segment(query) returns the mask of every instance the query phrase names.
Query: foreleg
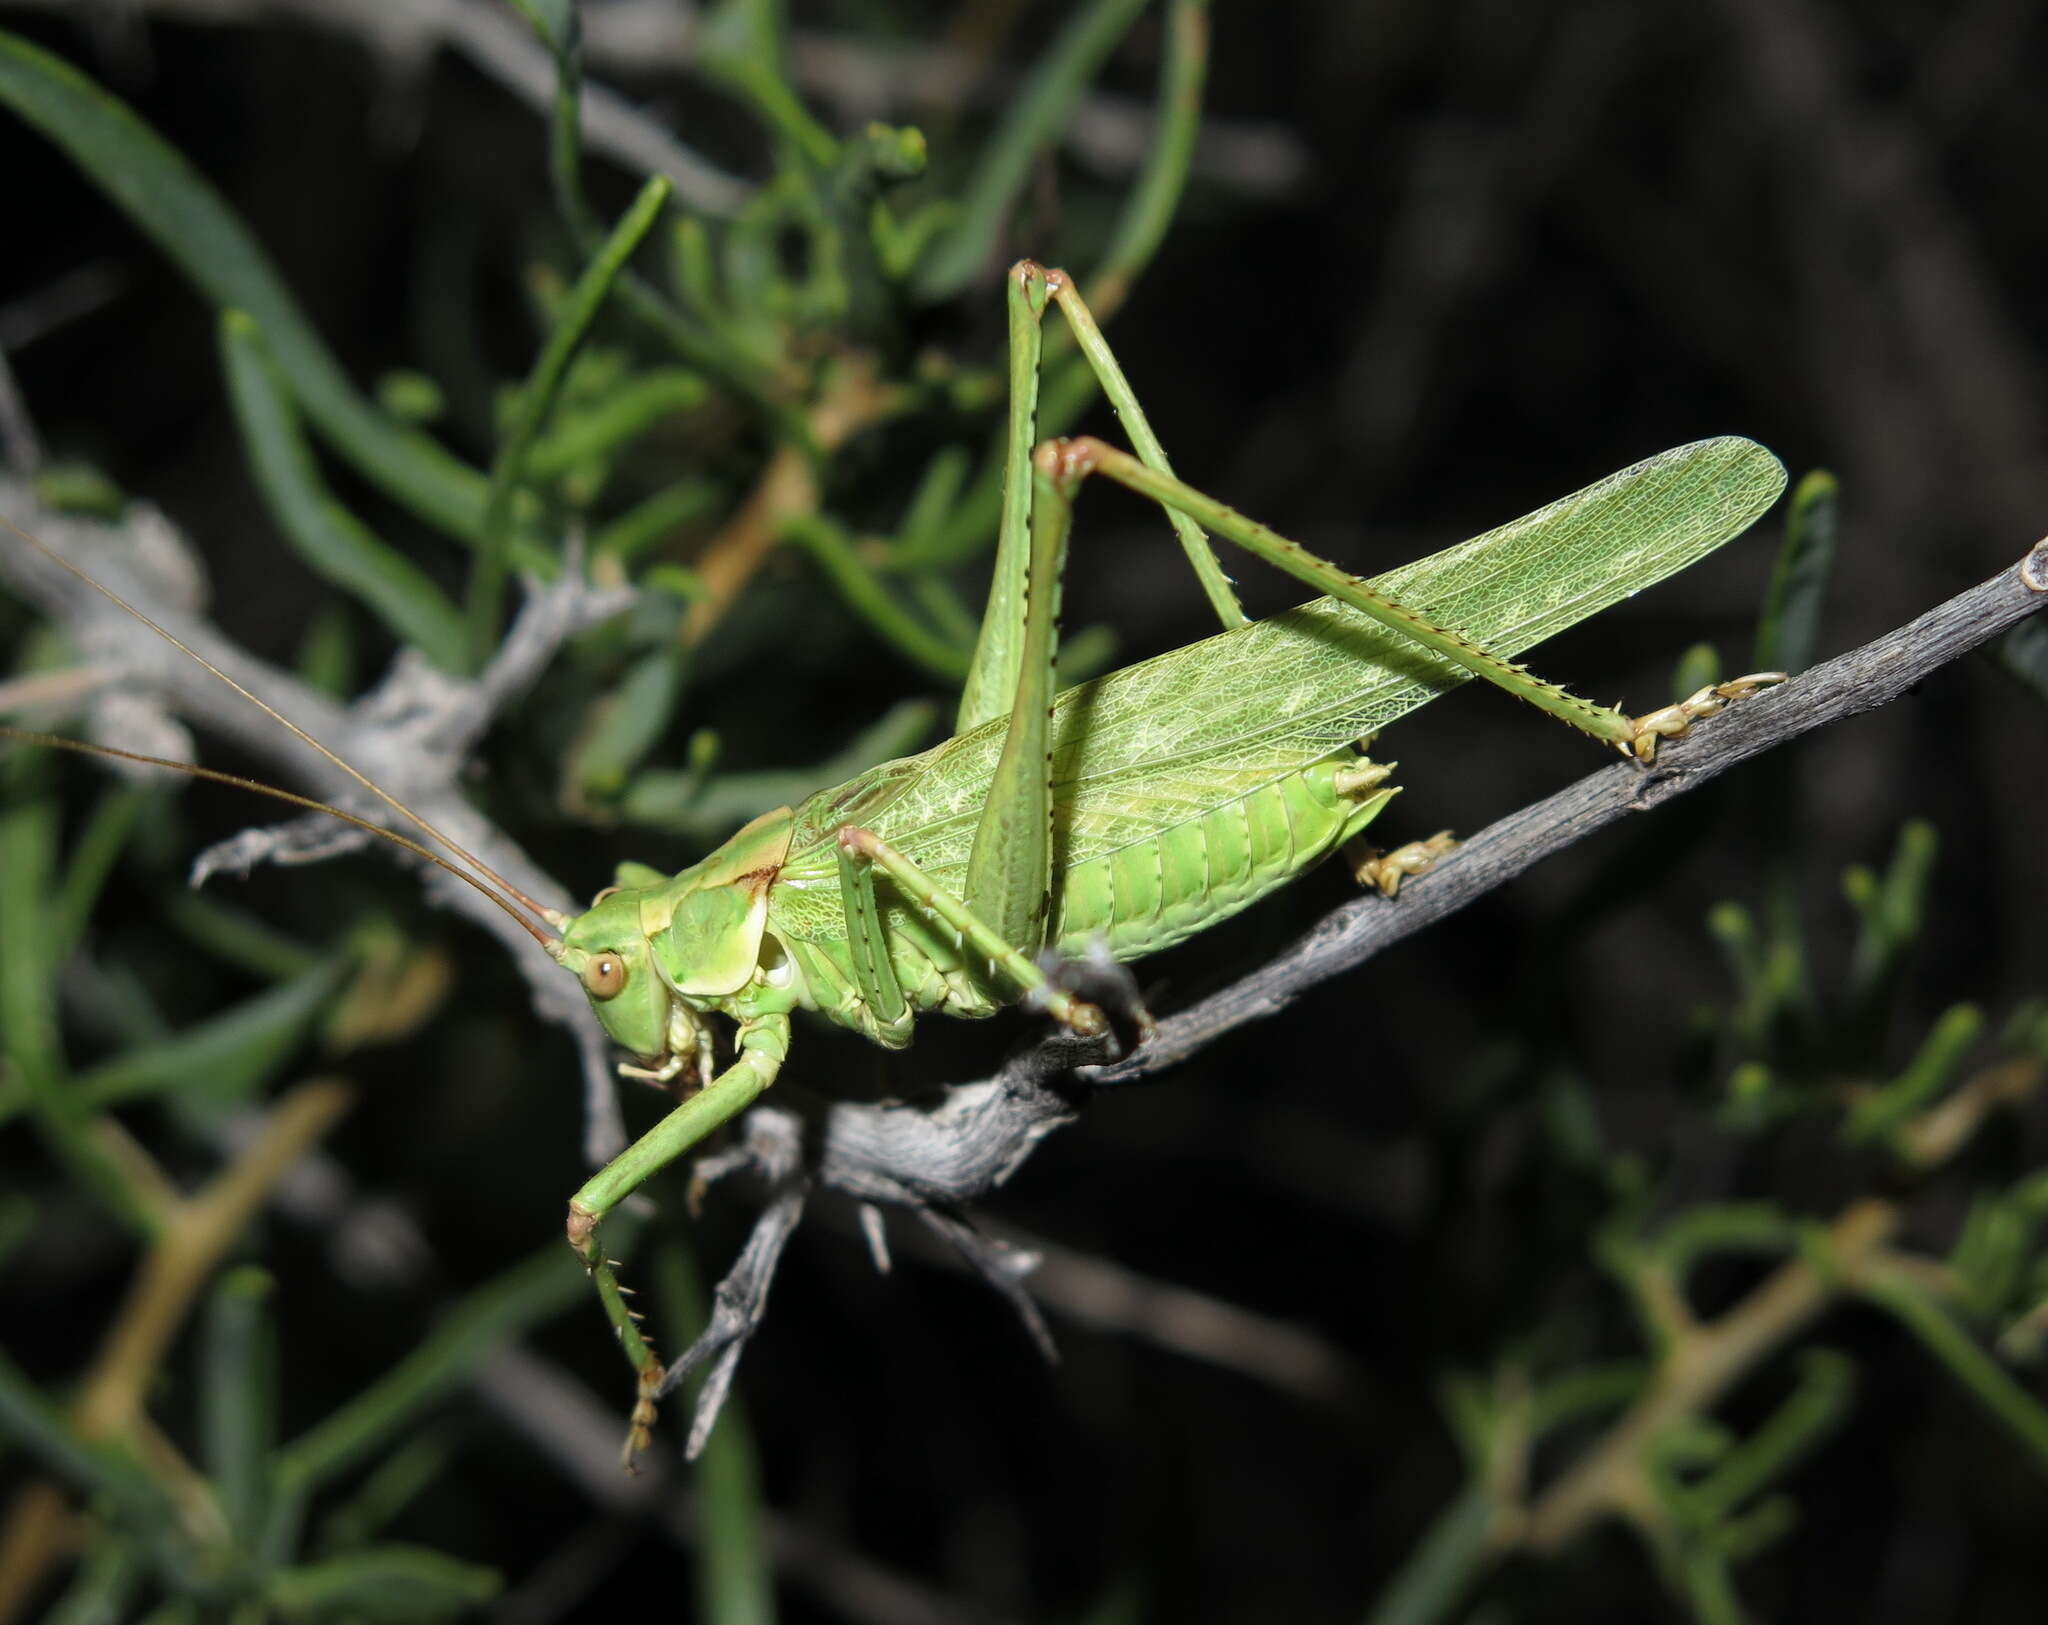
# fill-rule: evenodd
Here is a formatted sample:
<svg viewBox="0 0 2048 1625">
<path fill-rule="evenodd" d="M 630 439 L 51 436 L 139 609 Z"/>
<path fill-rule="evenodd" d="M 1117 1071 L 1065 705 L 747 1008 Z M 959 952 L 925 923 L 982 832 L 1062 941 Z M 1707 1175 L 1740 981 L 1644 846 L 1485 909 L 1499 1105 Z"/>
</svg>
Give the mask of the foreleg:
<svg viewBox="0 0 2048 1625">
<path fill-rule="evenodd" d="M 743 1024 L 736 1038 L 738 1054 L 733 1064 L 595 1174 L 569 1202 L 567 1238 L 590 1275 L 637 1381 L 636 1398 L 622 1459 L 629 1471 L 648 1442 L 656 1414 L 655 1396 L 665 1369 L 617 1277 L 617 1262 L 605 1256 L 599 1231 L 603 1220 L 641 1184 L 750 1105 L 774 1079 L 788 1053 L 790 1024 L 786 1015 L 774 1015 Z"/>
</svg>

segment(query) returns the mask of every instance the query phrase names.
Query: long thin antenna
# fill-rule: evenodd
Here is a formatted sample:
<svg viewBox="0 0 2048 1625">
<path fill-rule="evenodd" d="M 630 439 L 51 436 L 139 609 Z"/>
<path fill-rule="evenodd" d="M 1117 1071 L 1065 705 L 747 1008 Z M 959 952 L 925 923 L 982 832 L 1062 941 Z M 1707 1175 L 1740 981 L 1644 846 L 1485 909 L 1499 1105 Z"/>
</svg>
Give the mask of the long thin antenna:
<svg viewBox="0 0 2048 1625">
<path fill-rule="evenodd" d="M 11 738 L 31 745 L 117 759 L 180 772 L 189 776 L 246 790 L 307 810 L 324 813 L 410 851 L 461 880 L 495 903 L 546 948 L 555 941 L 537 928 L 508 901 L 465 870 L 455 866 L 421 844 L 332 805 L 247 778 L 198 765 L 0 724 L 0 738 Z"/>
<path fill-rule="evenodd" d="M 549 923 L 554 923 L 554 912 L 537 902 L 292 721 L 228 675 L 128 601 L 26 531 L 6 515 L 0 513 L 0 524 L 32 547 L 166 640 L 429 836 L 487 878 L 508 897 Z"/>
</svg>

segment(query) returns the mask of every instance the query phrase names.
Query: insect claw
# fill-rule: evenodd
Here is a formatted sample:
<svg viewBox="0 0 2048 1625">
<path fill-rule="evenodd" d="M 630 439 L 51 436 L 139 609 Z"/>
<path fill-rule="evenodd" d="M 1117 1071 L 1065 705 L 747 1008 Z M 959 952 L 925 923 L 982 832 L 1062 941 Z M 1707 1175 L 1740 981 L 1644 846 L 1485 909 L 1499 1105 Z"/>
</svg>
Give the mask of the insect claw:
<svg viewBox="0 0 2048 1625">
<path fill-rule="evenodd" d="M 1632 738 L 1617 742 L 1617 748 L 1646 765 L 1654 760 L 1659 739 L 1683 737 L 1694 722 L 1717 714 L 1731 702 L 1787 679 L 1784 672 L 1754 673 L 1718 684 L 1706 685 L 1682 701 L 1631 719 Z"/>
<path fill-rule="evenodd" d="M 1100 1008 L 1087 1001 L 1070 997 L 1063 1014 L 1056 1012 L 1054 1017 L 1079 1037 L 1097 1037 L 1109 1030 L 1109 1022 Z"/>
<path fill-rule="evenodd" d="M 1392 899 L 1397 895 L 1403 880 L 1427 873 L 1444 856 L 1456 848 L 1457 841 L 1446 829 L 1425 840 L 1413 842 L 1383 853 L 1361 841 L 1355 848 L 1347 843 L 1345 853 L 1352 862 L 1354 877 L 1361 886 L 1378 889 L 1385 898 Z"/>
</svg>

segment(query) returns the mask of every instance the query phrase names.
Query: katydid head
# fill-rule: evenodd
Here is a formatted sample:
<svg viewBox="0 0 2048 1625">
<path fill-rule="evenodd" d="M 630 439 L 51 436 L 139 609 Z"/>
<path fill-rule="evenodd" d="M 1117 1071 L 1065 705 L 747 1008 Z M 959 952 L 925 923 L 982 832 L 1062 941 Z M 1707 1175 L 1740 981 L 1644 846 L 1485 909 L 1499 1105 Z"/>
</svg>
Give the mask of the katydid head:
<svg viewBox="0 0 2048 1625">
<path fill-rule="evenodd" d="M 640 910 L 646 890 L 609 888 L 584 913 L 566 922 L 560 943 L 551 949 L 558 961 L 580 981 L 598 1019 L 611 1041 L 656 1069 L 680 1053 L 678 1041 L 687 1041 L 687 1052 L 694 1054 L 694 1024 L 683 1009 L 688 1032 L 677 1032 L 676 1016 L 682 1004 L 656 968 Z"/>
<path fill-rule="evenodd" d="M 670 878 L 637 864 L 621 866 L 618 883 L 599 893 L 585 913 L 564 922 L 562 939 L 549 950 L 581 982 L 601 1025 L 615 1043 L 640 1058 L 654 1079 L 667 1082 L 708 1050 L 701 1014 L 763 979 L 771 983 L 788 961 L 767 938 L 768 895 L 793 837 L 794 817 L 786 807 L 755 819 L 699 863 Z"/>
</svg>

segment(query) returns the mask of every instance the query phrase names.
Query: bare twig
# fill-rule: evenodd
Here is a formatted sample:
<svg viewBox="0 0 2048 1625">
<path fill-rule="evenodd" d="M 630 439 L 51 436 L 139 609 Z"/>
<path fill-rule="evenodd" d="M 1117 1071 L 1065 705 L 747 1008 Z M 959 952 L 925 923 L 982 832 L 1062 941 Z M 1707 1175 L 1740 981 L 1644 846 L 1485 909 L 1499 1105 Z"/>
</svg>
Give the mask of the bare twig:
<svg viewBox="0 0 2048 1625">
<path fill-rule="evenodd" d="M 0 683 L 0 716 L 45 710 L 60 711 L 75 707 L 106 683 L 112 674 L 96 667 L 77 665 L 49 671 L 32 672 Z"/>
<path fill-rule="evenodd" d="M 1889 703 L 1944 666 L 2048 605 L 2048 542 L 2042 542 L 2019 563 L 1907 624 L 1738 705 L 1663 751 L 1649 771 L 1626 764 L 1606 768 L 1474 835 L 1432 873 L 1406 884 L 1395 902 L 1367 895 L 1333 912 L 1276 959 L 1199 1004 L 1162 1020 L 1153 1042 L 1123 1063 L 1082 1072 L 1082 1081 L 1096 1087 L 1139 1081 L 1180 1062 L 1238 1026 L 1276 1014 L 1309 990 L 1470 903 L 1538 862 L 1630 814 L 1648 811 L 1705 784 L 1738 763 L 1814 730 Z"/>
<path fill-rule="evenodd" d="M 250 1138 L 213 1182 L 189 1198 L 168 1194 L 155 1238 L 81 1385 L 71 1411 L 79 1434 L 88 1440 L 128 1436 L 142 1423 L 144 1402 L 166 1351 L 194 1301 L 246 1224 L 291 1168 L 352 1104 L 353 1090 L 336 1080 L 317 1080 L 300 1085 L 256 1121 Z M 52 1535 L 64 1514 L 65 1498 L 54 1486 L 35 1485 L 16 1498 L 0 1530 L 0 1621 L 13 1619 L 52 1562 L 65 1554 Z M 219 1515 L 208 1502 L 187 1512 L 202 1523 Z M 181 1463 L 177 1477 L 191 1479 Z"/>
<path fill-rule="evenodd" d="M 1003 1235 L 1017 1254 L 1034 1257 L 1038 1264 L 1029 1277 L 1033 1297 L 1043 1306 L 1093 1330 L 1140 1342 L 1241 1375 L 1313 1405 L 1342 1405 L 1357 1395 L 1362 1384 L 1358 1370 L 1333 1343 L 1304 1326 L 1273 1318 L 1215 1297 L 1034 1236 L 1019 1236 L 1005 1225 Z M 906 1255 L 940 1264 L 955 1261 L 945 1244 L 911 1233 L 897 1244 Z"/>
<path fill-rule="evenodd" d="M 701 1538 L 699 1492 L 666 1472 L 659 1463 L 636 1477 L 618 1471 L 617 1419 L 589 1390 L 555 1366 L 523 1350 L 509 1347 L 486 1362 L 472 1380 L 477 1391 L 511 1429 L 525 1437 L 596 1507 L 652 1520 L 675 1545 L 692 1548 Z M 770 1511 L 764 1519 L 777 1573 L 830 1603 L 833 1611 L 851 1619 L 899 1625 L 943 1625 L 986 1618 L 959 1598 L 937 1595 L 908 1577 L 882 1568 L 839 1541 Z"/>
<path fill-rule="evenodd" d="M 529 599 L 498 654 L 477 680 L 449 679 L 415 658 L 401 657 L 381 686 L 346 708 L 229 642 L 201 616 L 206 591 L 196 559 L 172 525 L 152 508 L 137 505 L 119 526 L 55 513 L 43 508 L 25 482 L 0 477 L 0 512 L 120 594 L 223 671 L 311 733 L 525 891 L 551 907 L 571 908 L 573 898 L 476 809 L 460 787 L 464 763 L 500 708 L 527 684 L 569 634 L 618 612 L 632 600 L 629 591 L 590 587 L 572 570 L 548 586 L 529 583 Z M 101 691 L 141 710 L 188 720 L 323 797 L 376 822 L 389 816 L 344 775 L 178 651 L 147 633 L 105 597 L 10 537 L 0 536 L 0 582 L 62 627 L 86 663 L 117 675 Z M 589 1104 L 587 1151 L 602 1162 L 624 1144 L 605 1039 L 582 994 L 518 923 L 469 888 L 431 869 L 421 875 L 426 894 L 495 935 L 526 975 L 538 1013 L 570 1031 L 578 1047 Z M 305 825 L 263 832 L 234 854 L 241 860 L 304 856 Z M 347 850 L 322 832 L 323 851 Z"/>
<path fill-rule="evenodd" d="M 122 293 L 125 281 L 118 267 L 106 261 L 90 261 L 55 276 L 36 289 L 0 306 L 0 352 L 16 353 L 102 308 Z M 16 460 L 15 472 L 31 471 Z"/>
<path fill-rule="evenodd" d="M 1868 1199 L 1849 1207 L 1827 1232 L 1829 1271 L 1804 1257 L 1786 1262 L 1737 1306 L 1710 1323 L 1692 1328 L 1677 1346 L 1682 1352 L 1667 1360 L 1662 1379 L 1527 1512 L 1526 1521 L 1505 1520 L 1497 1539 L 1518 1539 L 1538 1552 L 1552 1552 L 1571 1542 L 1596 1518 L 1618 1512 L 1655 1524 L 1655 1493 L 1646 1471 L 1646 1457 L 1657 1436 L 1679 1419 L 1710 1410 L 1740 1378 L 1854 1287 L 1858 1271 L 1894 1231 L 1901 1215 L 1894 1204 Z"/>
<path fill-rule="evenodd" d="M 471 1369 L 468 1387 L 596 1509 L 645 1522 L 678 1548 L 694 1548 L 703 1537 L 701 1501 L 695 1486 L 670 1471 L 670 1458 L 655 1453 L 636 1477 L 618 1470 L 618 1417 L 576 1379 L 516 1341 L 509 1340 Z M 321 1237 L 332 1267 L 357 1290 L 374 1296 L 415 1292 L 442 1270 L 429 1237 L 401 1204 L 365 1192 L 334 1158 L 315 1148 L 289 1168 L 270 1193 L 276 1210 Z M 825 1600 L 849 1619 L 901 1625 L 984 1619 L 963 1599 L 933 1593 L 911 1578 L 874 1563 L 834 1536 L 766 1508 L 762 1516 L 778 1578 Z M 264 1136 L 270 1119 L 252 1110 L 237 1110 L 206 1126 L 228 1157 L 245 1160 Z M 64 1511 L 62 1497 L 54 1492 L 51 1515 Z M 794 1174 L 798 1163 L 792 1154 L 781 1164 Z"/>
</svg>

